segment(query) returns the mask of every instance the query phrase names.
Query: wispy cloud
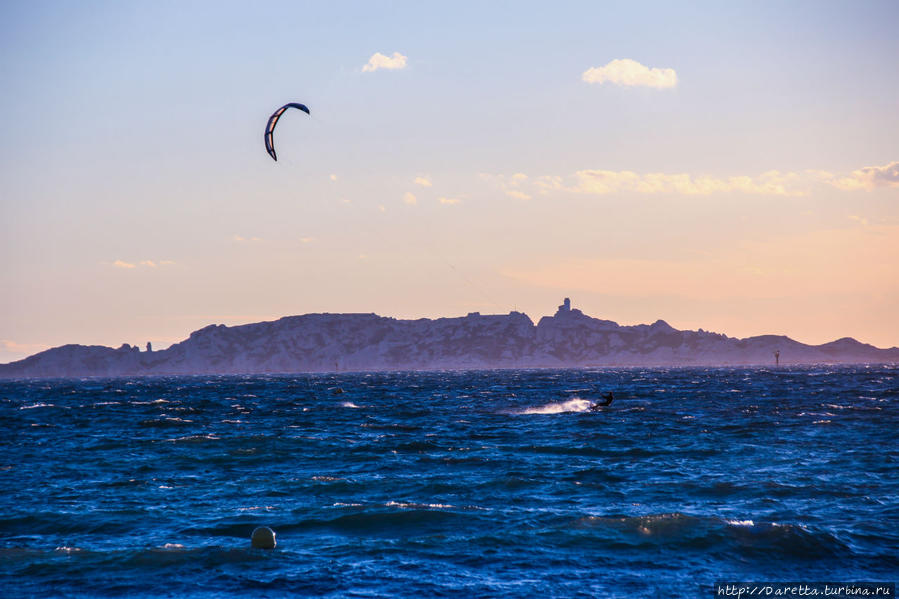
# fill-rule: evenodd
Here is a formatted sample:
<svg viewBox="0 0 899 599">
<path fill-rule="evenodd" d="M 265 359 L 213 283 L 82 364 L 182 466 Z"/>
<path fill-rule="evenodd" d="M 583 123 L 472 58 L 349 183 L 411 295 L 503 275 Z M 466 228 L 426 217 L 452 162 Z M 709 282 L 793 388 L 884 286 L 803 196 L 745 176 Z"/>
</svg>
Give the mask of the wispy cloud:
<svg viewBox="0 0 899 599">
<path fill-rule="evenodd" d="M 120 260 L 116 260 L 112 262 L 112 266 L 123 269 L 134 269 L 140 267 L 153 268 L 155 269 L 161 267 L 175 264 L 175 262 L 171 260 L 142 260 L 137 263 L 133 263 Z"/>
<path fill-rule="evenodd" d="M 584 169 L 567 176 L 549 175 L 530 177 L 522 173 L 510 175 L 494 174 L 480 174 L 481 179 L 500 189 L 510 197 L 528 199 L 534 194 L 562 191 L 572 193 L 599 195 L 626 193 L 648 195 L 658 194 L 700 196 L 719 194 L 741 194 L 792 197 L 805 196 L 823 184 L 847 191 L 871 191 L 888 188 L 899 188 L 899 161 L 880 166 L 863 167 L 845 176 L 822 170 L 784 171 L 773 170 L 755 175 L 718 176 L 692 173 L 640 173 L 628 170 Z"/>
<path fill-rule="evenodd" d="M 615 59 L 601 67 L 591 67 L 582 74 L 581 79 L 588 83 L 596 83 L 600 84 L 609 83 L 622 86 L 642 86 L 660 89 L 676 87 L 678 81 L 676 71 L 671 68 L 651 68 L 631 59 Z"/>
<path fill-rule="evenodd" d="M 882 166 L 869 166 L 853 171 L 850 175 L 843 177 L 832 177 L 827 182 L 840 189 L 851 191 L 858 190 L 870 191 L 879 188 L 899 187 L 899 160 Z"/>
<path fill-rule="evenodd" d="M 10 340 L 4 339 L 0 339 L 0 363 L 5 363 L 20 360 L 45 350 L 50 349 L 50 345 L 35 343 L 20 343 Z"/>
<path fill-rule="evenodd" d="M 688 195 L 705 195 L 734 192 L 751 194 L 791 196 L 802 195 L 802 191 L 790 188 L 800 177 L 794 173 L 782 173 L 778 171 L 770 171 L 757 176 L 734 176 L 722 178 L 709 176 L 698 176 L 685 173 L 654 173 L 640 174 L 630 171 L 582 170 L 575 173 L 576 183 L 572 191 L 594 194 L 605 194 L 619 192 L 632 192 L 646 194 L 669 193 Z"/>
<path fill-rule="evenodd" d="M 370 57 L 367 64 L 362 67 L 362 72 L 372 72 L 380 69 L 395 70 L 402 69 L 407 66 L 407 57 L 395 51 L 390 57 L 377 52 Z"/>
<path fill-rule="evenodd" d="M 456 198 L 440 197 L 438 201 L 439 201 L 440 204 L 445 205 L 454 205 L 459 204 L 460 200 Z"/>
<path fill-rule="evenodd" d="M 415 195 L 410 192 L 406 192 L 403 197 L 403 201 L 408 205 L 417 205 L 417 199 Z"/>
<path fill-rule="evenodd" d="M 510 197 L 521 200 L 527 200 L 531 199 L 531 195 L 522 190 L 522 187 L 529 182 L 529 177 L 523 173 L 516 173 L 510 176 L 500 175 L 480 174 L 481 178 L 502 190 L 504 194 Z"/>
<path fill-rule="evenodd" d="M 426 187 L 432 187 L 432 182 L 429 176 L 419 176 L 414 179 L 414 183 L 421 186 Z"/>
<path fill-rule="evenodd" d="M 0 339 L 0 349 L 10 353 L 30 355 L 50 348 L 50 346 L 45 344 L 31 343 L 20 343 L 10 340 L 4 339 Z"/>
<path fill-rule="evenodd" d="M 249 237 L 245 237 L 238 234 L 232 235 L 232 240 L 239 243 L 254 242 L 258 242 L 263 240 L 257 236 Z"/>
<path fill-rule="evenodd" d="M 329 177 L 331 181 L 335 182 L 338 180 L 338 176 L 335 174 L 330 174 Z"/>
</svg>

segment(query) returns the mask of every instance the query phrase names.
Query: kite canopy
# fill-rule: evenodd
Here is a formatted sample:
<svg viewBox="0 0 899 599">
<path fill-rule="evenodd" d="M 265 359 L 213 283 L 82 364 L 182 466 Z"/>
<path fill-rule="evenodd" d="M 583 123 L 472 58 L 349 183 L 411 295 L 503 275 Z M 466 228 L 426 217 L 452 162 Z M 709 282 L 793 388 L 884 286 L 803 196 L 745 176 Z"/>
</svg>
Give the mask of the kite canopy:
<svg viewBox="0 0 899 599">
<path fill-rule="evenodd" d="M 296 108 L 310 115 L 309 109 L 305 105 L 298 103 L 288 103 L 281 107 L 272 114 L 267 123 L 264 136 L 266 150 L 273 159 L 277 161 L 276 153 L 273 144 L 273 132 L 276 125 L 283 113 L 289 108 Z"/>
</svg>

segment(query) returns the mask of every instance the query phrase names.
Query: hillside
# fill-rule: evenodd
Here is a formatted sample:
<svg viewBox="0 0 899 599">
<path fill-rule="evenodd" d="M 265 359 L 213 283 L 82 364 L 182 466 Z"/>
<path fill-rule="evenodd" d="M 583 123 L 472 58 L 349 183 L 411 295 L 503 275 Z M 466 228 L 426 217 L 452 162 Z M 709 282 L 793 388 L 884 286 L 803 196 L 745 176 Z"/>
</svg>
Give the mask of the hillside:
<svg viewBox="0 0 899 599">
<path fill-rule="evenodd" d="M 401 320 L 369 314 L 310 314 L 239 326 L 210 325 L 191 334 L 189 338 L 162 351 L 143 351 L 126 344 L 116 349 L 99 346 L 68 345 L 44 351 L 19 361 L 0 366 L 0 377 L 45 377 L 302 372 L 621 366 L 774 365 L 774 351 L 779 351 L 781 365 L 823 363 L 899 363 L 899 348 L 881 349 L 847 338 L 816 346 L 802 344 L 787 337 L 770 335 L 739 339 L 712 332 L 677 330 L 660 320 L 650 325 L 623 326 L 611 321 L 592 318 L 571 307 L 567 299 L 554 315 L 541 318 L 536 326 L 528 316 L 514 311 L 506 315 L 483 315 L 475 313 L 455 318 Z"/>
</svg>

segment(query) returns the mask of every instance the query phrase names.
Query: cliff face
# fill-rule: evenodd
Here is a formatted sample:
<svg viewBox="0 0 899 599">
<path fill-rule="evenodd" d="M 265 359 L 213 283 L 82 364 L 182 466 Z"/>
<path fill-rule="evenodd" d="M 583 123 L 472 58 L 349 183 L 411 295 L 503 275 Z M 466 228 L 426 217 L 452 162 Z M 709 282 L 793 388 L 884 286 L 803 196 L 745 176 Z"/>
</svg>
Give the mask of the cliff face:
<svg viewBox="0 0 899 599">
<path fill-rule="evenodd" d="M 781 336 L 764 336 L 741 339 L 704 331 L 679 331 L 660 320 L 651 325 L 625 326 L 587 316 L 565 302 L 554 316 L 541 318 L 536 327 L 527 315 L 515 312 L 505 315 L 482 315 L 475 313 L 459 318 L 400 320 L 369 314 L 313 314 L 239 326 L 210 325 L 191 334 L 189 338 L 162 351 L 142 352 L 126 344 L 117 349 L 95 346 L 67 345 L 42 352 L 20 361 L 0 366 L 0 377 L 50 377 L 214 373 L 246 373 L 550 367 L 732 365 L 773 364 L 775 351 L 779 351 L 781 364 L 824 363 L 899 363 L 899 348 L 880 349 L 846 338 L 819 346 L 806 345 Z"/>
</svg>

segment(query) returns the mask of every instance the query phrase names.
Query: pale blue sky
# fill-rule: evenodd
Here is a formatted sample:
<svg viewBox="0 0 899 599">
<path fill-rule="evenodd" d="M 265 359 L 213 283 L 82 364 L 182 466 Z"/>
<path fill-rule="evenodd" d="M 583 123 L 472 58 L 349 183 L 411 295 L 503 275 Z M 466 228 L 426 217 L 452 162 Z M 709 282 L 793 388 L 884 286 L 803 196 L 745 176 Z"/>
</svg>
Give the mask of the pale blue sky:
<svg viewBox="0 0 899 599">
<path fill-rule="evenodd" d="M 233 324 L 315 311 L 363 311 L 404 318 L 524 310 L 536 320 L 569 295 L 586 313 L 630 324 L 664 318 L 676 327 L 712 329 L 739 336 L 780 332 L 813 343 L 850 335 L 879 345 L 899 345 L 897 247 L 899 188 L 888 178 L 853 189 L 853 172 L 899 161 L 898 3 L 892 2 L 527 3 L 392 3 L 68 2 L 7 2 L 0 7 L 0 238 L 0 362 L 66 342 L 168 344 L 213 321 Z M 677 72 L 677 86 L 666 89 L 586 83 L 583 71 L 624 58 Z M 627 172 L 696 178 L 724 180 L 717 191 L 646 193 L 623 182 Z M 262 130 L 269 113 L 287 101 L 305 102 L 313 114 L 287 113 L 275 134 L 278 164 L 263 151 Z M 375 52 L 407 56 L 404 69 L 361 71 Z M 759 178 L 771 170 L 788 183 L 786 194 L 759 190 Z M 611 172 L 616 185 L 596 191 L 596 171 Z M 740 176 L 753 183 L 735 190 Z"/>
</svg>

